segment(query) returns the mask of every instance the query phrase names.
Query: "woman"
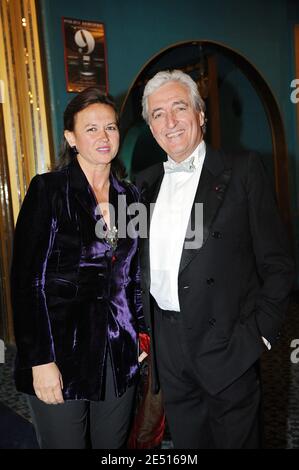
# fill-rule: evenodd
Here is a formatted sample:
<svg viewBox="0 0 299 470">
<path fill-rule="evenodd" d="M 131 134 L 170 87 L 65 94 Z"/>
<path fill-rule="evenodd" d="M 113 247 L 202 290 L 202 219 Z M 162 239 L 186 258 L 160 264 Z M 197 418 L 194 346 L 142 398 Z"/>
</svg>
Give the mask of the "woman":
<svg viewBox="0 0 299 470">
<path fill-rule="evenodd" d="M 41 448 L 86 448 L 90 436 L 92 448 L 118 448 L 124 445 L 130 421 L 136 380 L 138 376 L 138 334 L 145 330 L 141 305 L 136 236 L 118 236 L 118 219 L 130 223 L 130 216 L 125 214 L 128 205 L 137 201 L 138 196 L 134 186 L 120 180 L 120 165 L 116 157 L 119 146 L 118 118 L 113 100 L 91 86 L 79 94 L 68 104 L 64 114 L 64 140 L 63 163 L 58 171 L 35 176 L 32 180 L 21 209 L 16 227 L 12 271 L 12 297 L 15 320 L 15 332 L 17 351 L 15 378 L 17 389 L 28 394 L 34 423 Z M 122 214 L 118 214 L 118 202 L 121 198 L 122 204 Z"/>
</svg>

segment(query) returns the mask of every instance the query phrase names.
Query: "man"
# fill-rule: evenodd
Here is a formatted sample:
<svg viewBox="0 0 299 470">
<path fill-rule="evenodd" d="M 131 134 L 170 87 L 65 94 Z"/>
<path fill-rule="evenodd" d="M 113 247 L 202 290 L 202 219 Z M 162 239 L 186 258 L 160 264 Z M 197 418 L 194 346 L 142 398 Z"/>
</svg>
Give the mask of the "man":
<svg viewBox="0 0 299 470">
<path fill-rule="evenodd" d="M 203 136 L 205 121 L 205 107 L 194 81 L 180 70 L 158 72 L 146 85 L 143 97 L 143 116 L 148 123 L 155 139 L 168 155 L 168 161 L 151 167 L 138 176 L 137 184 L 147 205 L 155 203 L 150 222 L 149 238 L 142 241 L 141 254 L 144 312 L 152 335 L 152 356 L 156 392 L 161 386 L 168 423 L 175 448 L 257 448 L 259 444 L 259 424 L 260 388 L 257 361 L 263 352 L 271 348 L 278 337 L 287 307 L 287 300 L 293 281 L 293 264 L 289 255 L 287 239 L 260 159 L 252 153 L 233 156 L 213 150 L 204 143 Z"/>
</svg>

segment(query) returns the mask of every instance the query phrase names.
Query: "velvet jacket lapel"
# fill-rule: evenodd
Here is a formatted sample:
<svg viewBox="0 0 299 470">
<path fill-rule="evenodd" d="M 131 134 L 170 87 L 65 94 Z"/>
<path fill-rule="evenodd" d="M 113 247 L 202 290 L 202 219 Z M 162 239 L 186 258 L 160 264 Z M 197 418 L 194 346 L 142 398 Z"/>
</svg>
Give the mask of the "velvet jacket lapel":
<svg viewBox="0 0 299 470">
<path fill-rule="evenodd" d="M 199 247 L 194 249 L 188 248 L 183 248 L 179 271 L 179 275 L 183 271 L 194 257 L 204 245 L 208 237 L 212 223 L 221 205 L 225 195 L 226 190 L 228 186 L 231 174 L 231 167 L 225 165 L 220 153 L 207 146 L 206 155 L 194 201 L 192 208 L 190 217 L 191 221 L 191 227 L 195 226 L 194 220 L 195 216 L 195 204 L 199 203 L 203 203 L 203 232 L 202 243 Z M 187 238 L 184 243 L 188 242 Z"/>
<path fill-rule="evenodd" d="M 69 189 L 71 193 L 75 199 L 89 216 L 92 220 L 96 222 L 96 212 L 97 202 L 95 196 L 92 191 L 92 189 L 86 177 L 77 160 L 78 159 L 74 159 L 69 166 Z"/>
</svg>

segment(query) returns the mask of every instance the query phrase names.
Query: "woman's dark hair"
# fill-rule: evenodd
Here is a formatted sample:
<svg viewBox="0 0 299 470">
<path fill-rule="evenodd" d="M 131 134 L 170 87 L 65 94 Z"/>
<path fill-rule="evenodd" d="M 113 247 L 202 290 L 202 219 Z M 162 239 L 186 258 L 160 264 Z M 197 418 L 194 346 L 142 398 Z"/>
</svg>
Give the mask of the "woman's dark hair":
<svg viewBox="0 0 299 470">
<path fill-rule="evenodd" d="M 118 125 L 119 118 L 117 109 L 114 101 L 112 97 L 103 93 L 98 87 L 88 87 L 81 92 L 72 99 L 67 106 L 64 112 L 64 130 L 73 131 L 75 126 L 75 118 L 78 113 L 86 108 L 90 105 L 97 103 L 108 105 L 113 109 L 116 115 L 117 123 Z M 77 149 L 71 148 L 64 136 L 61 147 L 59 161 L 56 168 L 60 169 L 67 165 L 77 155 Z M 111 161 L 111 170 L 119 179 L 125 178 L 126 174 L 125 168 L 117 156 Z"/>
</svg>

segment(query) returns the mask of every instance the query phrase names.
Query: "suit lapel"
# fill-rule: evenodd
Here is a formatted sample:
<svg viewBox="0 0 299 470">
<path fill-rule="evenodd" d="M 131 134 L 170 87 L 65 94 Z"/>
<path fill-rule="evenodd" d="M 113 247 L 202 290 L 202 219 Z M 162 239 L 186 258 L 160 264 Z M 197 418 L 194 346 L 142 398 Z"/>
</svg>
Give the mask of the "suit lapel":
<svg viewBox="0 0 299 470">
<path fill-rule="evenodd" d="M 192 228 L 198 229 L 198 221 L 195 220 L 196 212 L 196 204 L 202 203 L 203 215 L 202 242 L 198 248 L 183 248 L 179 271 L 180 274 L 204 245 L 208 238 L 211 226 L 222 203 L 228 186 L 231 174 L 231 165 L 225 166 L 223 158 L 221 154 L 213 150 L 208 145 L 207 147 L 206 156 L 191 212 L 189 224 Z M 190 245 L 190 240 L 185 239 L 184 247 Z"/>
</svg>

